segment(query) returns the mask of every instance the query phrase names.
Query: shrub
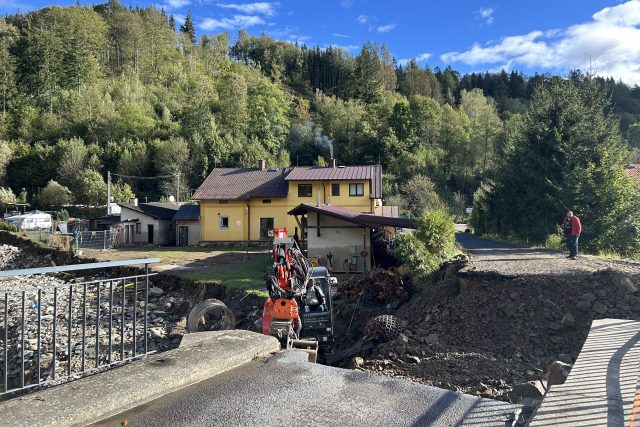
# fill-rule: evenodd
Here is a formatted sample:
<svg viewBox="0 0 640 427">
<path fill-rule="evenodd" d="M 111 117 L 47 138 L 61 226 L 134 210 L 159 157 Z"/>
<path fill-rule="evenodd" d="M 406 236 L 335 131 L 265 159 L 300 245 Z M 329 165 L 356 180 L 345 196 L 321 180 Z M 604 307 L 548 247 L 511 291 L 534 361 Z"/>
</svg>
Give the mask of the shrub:
<svg viewBox="0 0 640 427">
<path fill-rule="evenodd" d="M 2 221 L 0 221 L 0 230 L 8 231 L 12 232 L 16 232 L 18 231 L 16 226 L 10 223 Z"/>
<path fill-rule="evenodd" d="M 551 234 L 546 237 L 545 242 L 545 247 L 549 249 L 559 250 L 563 250 L 565 248 L 566 244 L 565 245 L 566 240 L 564 236 L 557 234 Z"/>
<path fill-rule="evenodd" d="M 399 236 L 396 240 L 397 249 L 396 253 L 398 257 L 411 273 L 419 279 L 430 279 L 434 273 L 438 271 L 443 261 L 454 255 L 455 251 L 455 226 L 452 217 L 443 211 L 434 211 L 423 214 L 417 221 L 418 228 L 415 233 Z"/>
</svg>

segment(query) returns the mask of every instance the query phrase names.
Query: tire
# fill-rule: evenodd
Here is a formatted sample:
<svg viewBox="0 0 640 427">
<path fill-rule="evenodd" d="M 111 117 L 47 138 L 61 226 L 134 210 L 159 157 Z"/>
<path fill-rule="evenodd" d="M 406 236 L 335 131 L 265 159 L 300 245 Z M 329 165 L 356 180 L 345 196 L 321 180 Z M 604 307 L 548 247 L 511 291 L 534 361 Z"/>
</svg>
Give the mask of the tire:
<svg viewBox="0 0 640 427">
<path fill-rule="evenodd" d="M 406 326 L 406 322 L 393 315 L 379 315 L 368 322 L 364 329 L 365 335 L 365 339 L 371 340 L 372 339 L 381 338 L 385 341 L 391 341 L 398 337 L 404 330 Z"/>
<path fill-rule="evenodd" d="M 209 299 L 198 304 L 190 311 L 187 322 L 189 332 L 197 332 L 235 329 L 235 314 L 222 302 L 216 299 Z"/>
</svg>

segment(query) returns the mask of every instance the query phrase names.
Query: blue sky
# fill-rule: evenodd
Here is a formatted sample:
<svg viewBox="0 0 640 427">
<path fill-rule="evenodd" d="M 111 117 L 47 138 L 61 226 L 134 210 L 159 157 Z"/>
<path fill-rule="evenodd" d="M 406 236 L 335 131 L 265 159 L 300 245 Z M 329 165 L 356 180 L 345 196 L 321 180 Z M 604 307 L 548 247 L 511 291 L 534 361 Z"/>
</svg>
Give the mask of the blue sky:
<svg viewBox="0 0 640 427">
<path fill-rule="evenodd" d="M 461 72 L 474 71 L 519 70 L 528 74 L 548 72 L 563 75 L 574 68 L 589 69 L 604 76 L 612 76 L 631 84 L 640 84 L 640 0 L 539 0 L 535 2 L 484 0 L 464 0 L 453 2 L 409 0 L 401 1 L 379 0 L 288 0 L 255 2 L 235 0 L 173 0 L 128 2 L 124 4 L 141 5 L 153 4 L 174 14 L 178 21 L 191 9 L 199 34 L 214 34 L 227 30 L 233 37 L 241 27 L 253 34 L 265 33 L 276 38 L 323 47 L 335 44 L 356 55 L 363 42 L 372 41 L 385 44 L 400 63 L 414 57 L 423 65 L 444 67 L 450 65 Z M 52 4 L 64 5 L 73 4 L 75 0 L 52 2 L 48 0 L 0 0 L 0 13 L 32 10 Z"/>
</svg>

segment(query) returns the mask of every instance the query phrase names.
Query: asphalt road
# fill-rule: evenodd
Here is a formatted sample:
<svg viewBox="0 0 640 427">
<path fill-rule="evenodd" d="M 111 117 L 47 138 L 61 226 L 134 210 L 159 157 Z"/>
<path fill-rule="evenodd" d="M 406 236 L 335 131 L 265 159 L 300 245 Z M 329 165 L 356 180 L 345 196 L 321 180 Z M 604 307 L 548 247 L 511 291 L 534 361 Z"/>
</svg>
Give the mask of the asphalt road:
<svg viewBox="0 0 640 427">
<path fill-rule="evenodd" d="M 397 379 L 376 376 L 362 372 L 319 365 L 300 360 L 299 353 L 289 353 L 260 361 L 256 361 L 114 417 L 99 424 L 103 426 L 273 426 L 292 425 L 317 426 L 455 426 L 465 425 L 484 426 L 510 426 L 518 405 L 475 397 Z"/>
</svg>

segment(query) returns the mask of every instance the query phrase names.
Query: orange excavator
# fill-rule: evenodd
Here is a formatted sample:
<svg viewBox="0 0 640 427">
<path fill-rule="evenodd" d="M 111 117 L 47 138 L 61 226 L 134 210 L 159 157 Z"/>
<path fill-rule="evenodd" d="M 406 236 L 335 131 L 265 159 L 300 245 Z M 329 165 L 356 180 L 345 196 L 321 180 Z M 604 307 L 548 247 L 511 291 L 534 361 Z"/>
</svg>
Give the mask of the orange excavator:
<svg viewBox="0 0 640 427">
<path fill-rule="evenodd" d="M 315 362 L 318 356 L 318 348 L 329 348 L 333 342 L 333 307 L 331 297 L 331 285 L 336 283 L 336 279 L 330 276 L 326 267 L 312 267 L 300 249 L 296 240 L 289 237 L 287 228 L 275 228 L 272 251 L 273 263 L 273 271 L 267 276 L 266 285 L 269 296 L 265 302 L 262 320 L 262 333 L 279 339 L 283 349 L 299 349 L 309 353 L 309 360 Z"/>
</svg>

